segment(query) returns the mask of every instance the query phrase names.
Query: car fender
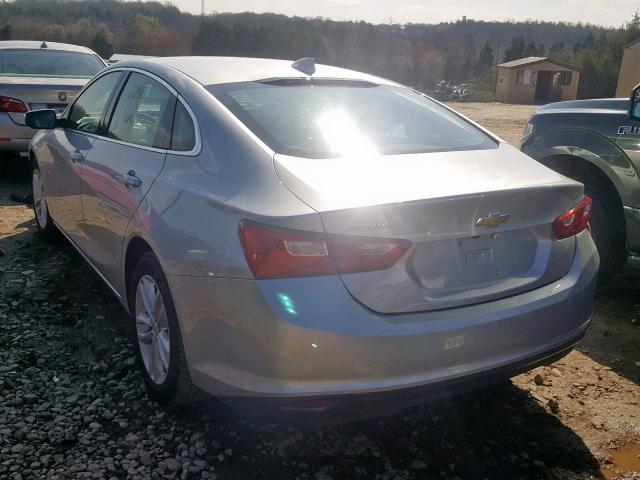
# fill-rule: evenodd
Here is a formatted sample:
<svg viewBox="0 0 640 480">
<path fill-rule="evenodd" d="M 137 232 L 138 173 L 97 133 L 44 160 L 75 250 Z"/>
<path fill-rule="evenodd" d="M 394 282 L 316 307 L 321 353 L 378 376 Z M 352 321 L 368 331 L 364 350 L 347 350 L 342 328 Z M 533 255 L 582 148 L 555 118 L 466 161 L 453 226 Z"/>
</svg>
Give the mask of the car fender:
<svg viewBox="0 0 640 480">
<path fill-rule="evenodd" d="M 613 141 L 607 137 L 591 130 L 580 128 L 560 128 L 548 130 L 533 138 L 523 144 L 522 151 L 544 164 L 546 159 L 556 156 L 569 156 L 581 158 L 593 165 L 606 175 L 616 189 L 623 204 L 630 206 L 640 205 L 640 180 L 633 164 L 623 150 Z"/>
</svg>

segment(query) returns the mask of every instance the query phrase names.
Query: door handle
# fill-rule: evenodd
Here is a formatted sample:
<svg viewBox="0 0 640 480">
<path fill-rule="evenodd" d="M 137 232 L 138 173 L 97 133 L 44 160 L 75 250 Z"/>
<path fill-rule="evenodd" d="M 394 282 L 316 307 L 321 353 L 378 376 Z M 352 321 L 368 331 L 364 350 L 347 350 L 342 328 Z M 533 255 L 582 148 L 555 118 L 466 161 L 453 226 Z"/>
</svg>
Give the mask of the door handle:
<svg viewBox="0 0 640 480">
<path fill-rule="evenodd" d="M 142 181 L 138 176 L 137 178 L 136 173 L 134 170 L 130 170 L 127 174 L 123 175 L 124 179 L 124 183 L 127 188 L 138 188 L 142 186 Z"/>
<path fill-rule="evenodd" d="M 80 151 L 76 151 L 71 154 L 71 161 L 75 163 L 82 162 L 85 158 L 85 157 Z"/>
</svg>

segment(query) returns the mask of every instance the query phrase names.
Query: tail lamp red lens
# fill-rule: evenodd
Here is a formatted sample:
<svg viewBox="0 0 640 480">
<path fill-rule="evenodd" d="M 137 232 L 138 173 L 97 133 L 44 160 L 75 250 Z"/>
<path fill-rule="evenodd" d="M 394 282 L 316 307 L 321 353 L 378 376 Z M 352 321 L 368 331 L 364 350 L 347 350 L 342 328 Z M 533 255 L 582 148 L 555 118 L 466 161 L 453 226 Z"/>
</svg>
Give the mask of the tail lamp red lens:
<svg viewBox="0 0 640 480">
<path fill-rule="evenodd" d="M 17 99 L 9 97 L 4 96 L 0 96 L 0 112 L 11 113 L 23 113 L 27 112 L 27 106 L 21 101 Z"/>
<path fill-rule="evenodd" d="M 339 235 L 283 229 L 243 220 L 239 227 L 239 236 L 249 266 L 256 279 L 317 276 L 343 274 L 387 269 L 393 265 L 407 252 L 411 245 L 408 240 Z"/>
<path fill-rule="evenodd" d="M 585 195 L 580 203 L 576 207 L 557 218 L 553 223 L 553 229 L 557 239 L 564 239 L 576 235 L 587 228 L 591 218 L 592 208 L 592 202 L 591 198 Z"/>
</svg>

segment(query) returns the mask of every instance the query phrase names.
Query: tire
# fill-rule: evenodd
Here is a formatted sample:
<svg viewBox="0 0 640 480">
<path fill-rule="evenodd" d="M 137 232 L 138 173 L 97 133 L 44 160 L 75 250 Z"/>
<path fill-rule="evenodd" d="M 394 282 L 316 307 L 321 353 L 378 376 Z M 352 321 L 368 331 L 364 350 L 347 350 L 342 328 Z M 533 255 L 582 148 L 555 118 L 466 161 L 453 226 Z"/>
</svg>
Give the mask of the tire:
<svg viewBox="0 0 640 480">
<path fill-rule="evenodd" d="M 37 228 L 42 237 L 49 241 L 53 241 L 59 239 L 59 232 L 53 221 L 49 212 L 46 195 L 43 186 L 41 173 L 38 164 L 34 160 L 31 170 L 32 205 L 36 222 Z"/>
<path fill-rule="evenodd" d="M 174 305 L 166 278 L 157 259 L 153 253 L 147 252 L 140 257 L 135 267 L 129 283 L 129 297 L 131 335 L 135 346 L 137 361 L 150 396 L 159 403 L 168 406 L 178 406 L 192 403 L 204 398 L 205 394 L 192 383 L 188 371 L 188 367 L 178 320 Z M 166 315 L 158 314 L 155 320 L 156 327 L 149 326 L 155 321 L 148 315 L 148 310 L 161 311 L 159 308 L 147 308 L 144 299 L 144 291 L 158 294 Z M 149 294 L 147 301 L 151 299 Z"/>
<path fill-rule="evenodd" d="M 624 215 L 616 194 L 610 187 L 596 177 L 589 175 L 585 175 L 575 178 L 585 185 L 585 193 L 593 200 L 592 213 L 592 218 L 590 223 L 591 233 L 600 256 L 600 264 L 599 281 L 603 283 L 609 281 L 621 271 L 627 261 L 626 238 L 626 231 Z"/>
</svg>

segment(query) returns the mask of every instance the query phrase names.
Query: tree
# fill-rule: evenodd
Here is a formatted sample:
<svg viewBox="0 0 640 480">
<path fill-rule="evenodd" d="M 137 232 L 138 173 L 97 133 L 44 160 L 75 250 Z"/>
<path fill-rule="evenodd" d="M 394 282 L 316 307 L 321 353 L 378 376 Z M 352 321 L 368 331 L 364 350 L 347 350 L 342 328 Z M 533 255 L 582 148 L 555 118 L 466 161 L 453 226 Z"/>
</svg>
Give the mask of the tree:
<svg viewBox="0 0 640 480">
<path fill-rule="evenodd" d="M 556 59 L 557 59 L 562 56 L 565 52 L 565 46 L 564 42 L 560 41 L 561 42 L 554 42 L 549 49 L 549 57 Z"/>
<path fill-rule="evenodd" d="M 114 53 L 113 40 L 113 35 L 106 26 L 107 25 L 102 24 L 97 27 L 96 32 L 89 45 L 91 49 L 98 53 L 102 57 L 106 59 L 110 58 Z"/>
<path fill-rule="evenodd" d="M 0 40 L 10 40 L 12 36 L 12 28 L 11 23 L 7 21 L 0 26 Z"/>
<path fill-rule="evenodd" d="M 204 20 L 200 25 L 197 32 L 192 41 L 192 50 L 194 54 L 201 55 L 228 55 L 232 37 L 231 30 L 225 26 L 217 19 L 213 20 Z"/>
<path fill-rule="evenodd" d="M 466 34 L 463 39 L 462 54 L 462 64 L 459 72 L 458 79 L 464 81 L 471 79 L 475 73 L 474 67 L 476 63 L 478 56 L 477 50 L 474 38 L 470 34 Z"/>
<path fill-rule="evenodd" d="M 189 50 L 185 41 L 177 35 L 174 31 L 170 30 L 162 25 L 158 18 L 137 14 L 127 29 L 127 42 L 122 45 L 123 49 L 126 53 L 156 55 L 161 56 L 186 54 Z"/>
<path fill-rule="evenodd" d="M 531 41 L 533 42 L 528 43 L 524 51 L 523 56 L 526 57 L 534 57 L 539 55 L 539 52 L 536 46 L 535 42 Z"/>
<path fill-rule="evenodd" d="M 511 43 L 509 47 L 505 52 L 504 57 L 504 61 L 506 62 L 519 59 L 524 57 L 525 55 L 526 44 L 523 36 L 512 37 Z"/>
<path fill-rule="evenodd" d="M 485 71 L 490 68 L 494 65 L 495 59 L 494 52 L 488 41 L 487 41 L 481 50 L 479 56 L 478 60 L 478 64 L 481 70 Z"/>
</svg>

